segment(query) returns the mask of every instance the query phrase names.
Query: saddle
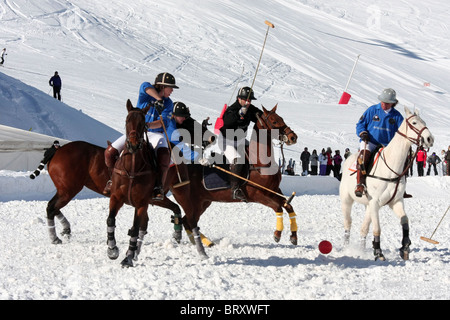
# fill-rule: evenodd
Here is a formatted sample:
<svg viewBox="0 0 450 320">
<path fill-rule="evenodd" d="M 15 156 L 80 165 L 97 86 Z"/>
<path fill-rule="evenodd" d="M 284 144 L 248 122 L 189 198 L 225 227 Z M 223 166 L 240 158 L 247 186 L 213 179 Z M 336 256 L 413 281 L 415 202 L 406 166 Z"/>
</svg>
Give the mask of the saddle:
<svg viewBox="0 0 450 320">
<path fill-rule="evenodd" d="M 372 168 L 378 160 L 382 150 L 383 150 L 384 146 L 383 145 L 379 145 L 371 152 L 369 161 L 368 162 L 368 166 L 365 168 L 367 173 L 369 173 Z M 356 173 L 358 169 L 358 160 L 356 159 L 353 164 L 349 167 L 349 170 L 352 171 L 352 175 Z"/>
<path fill-rule="evenodd" d="M 206 190 L 212 191 L 216 190 L 229 189 L 230 187 L 230 174 L 222 171 L 211 166 L 204 166 L 202 171 L 203 175 L 202 182 Z M 247 179 L 249 178 L 250 166 L 246 155 L 246 159 L 242 177 Z M 226 159 L 223 155 L 223 160 L 221 164 L 214 163 L 214 165 L 222 168 L 230 172 L 230 164 L 226 164 Z M 246 182 L 244 180 L 242 184 L 243 186 Z"/>
</svg>

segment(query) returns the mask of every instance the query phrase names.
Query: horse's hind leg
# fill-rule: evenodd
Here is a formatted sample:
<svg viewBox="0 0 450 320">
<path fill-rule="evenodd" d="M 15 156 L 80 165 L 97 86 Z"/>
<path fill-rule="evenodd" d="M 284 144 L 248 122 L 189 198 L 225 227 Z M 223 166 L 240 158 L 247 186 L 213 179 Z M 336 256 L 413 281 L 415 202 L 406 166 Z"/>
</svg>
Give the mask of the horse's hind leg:
<svg viewBox="0 0 450 320">
<path fill-rule="evenodd" d="M 350 242 L 350 236 L 351 226 L 352 222 L 351 213 L 353 202 L 353 200 L 349 197 L 346 199 L 341 198 L 341 210 L 343 215 L 344 221 L 344 246 L 348 246 Z"/>
<path fill-rule="evenodd" d="M 54 218 L 57 217 L 63 227 L 63 232 L 62 230 L 61 235 L 70 237 L 71 232 L 70 223 L 62 213 L 59 209 L 63 207 L 72 199 L 70 198 L 69 200 L 65 199 L 65 200 L 56 193 L 52 199 L 48 203 L 46 211 L 47 211 L 47 221 L 48 229 L 50 240 L 52 244 L 60 244 L 63 242 L 58 237 L 56 232 L 56 228 Z"/>
<path fill-rule="evenodd" d="M 291 233 L 290 237 L 290 241 L 293 245 L 297 245 L 298 241 L 297 233 L 298 229 L 298 226 L 296 220 L 296 214 L 294 211 L 293 207 L 289 204 L 284 207 L 288 213 L 289 217 L 290 225 L 290 229 Z M 277 240 L 277 236 L 278 234 L 281 238 L 281 230 L 279 233 L 277 232 L 279 227 L 283 228 L 283 215 L 281 207 L 279 208 L 278 208 L 276 212 L 277 218 L 277 229 L 274 234 L 274 238 L 277 243 L 281 239 L 278 236 L 278 241 Z M 279 224 L 281 221 L 281 227 Z"/>
</svg>

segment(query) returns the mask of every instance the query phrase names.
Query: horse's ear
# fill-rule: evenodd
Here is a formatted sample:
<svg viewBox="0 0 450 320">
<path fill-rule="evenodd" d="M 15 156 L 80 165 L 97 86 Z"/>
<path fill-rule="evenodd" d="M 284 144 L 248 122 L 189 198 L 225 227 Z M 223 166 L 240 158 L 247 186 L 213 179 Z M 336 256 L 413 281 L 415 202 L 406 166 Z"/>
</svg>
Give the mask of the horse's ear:
<svg viewBox="0 0 450 320">
<path fill-rule="evenodd" d="M 276 111 L 278 104 L 278 102 L 274 107 L 271 112 L 276 112 Z"/>
<path fill-rule="evenodd" d="M 407 106 L 404 106 L 405 113 L 407 117 L 408 117 L 412 115 L 412 113 Z"/>
<path fill-rule="evenodd" d="M 129 113 L 132 108 L 133 110 L 133 106 L 130 100 L 128 98 L 126 106 Z"/>
<path fill-rule="evenodd" d="M 268 113 L 268 109 L 267 111 L 263 105 L 261 105 L 264 113 L 267 114 Z"/>
</svg>

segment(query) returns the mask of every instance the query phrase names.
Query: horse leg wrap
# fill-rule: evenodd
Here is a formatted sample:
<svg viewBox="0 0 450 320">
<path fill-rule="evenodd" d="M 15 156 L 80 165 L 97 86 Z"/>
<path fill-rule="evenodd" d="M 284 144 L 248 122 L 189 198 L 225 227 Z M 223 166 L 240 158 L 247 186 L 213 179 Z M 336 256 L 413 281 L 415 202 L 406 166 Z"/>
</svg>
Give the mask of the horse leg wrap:
<svg viewBox="0 0 450 320">
<path fill-rule="evenodd" d="M 139 229 L 139 234 L 137 240 L 137 248 L 135 254 L 135 258 L 133 259 L 137 260 L 137 258 L 141 250 L 142 244 L 143 246 L 144 237 L 147 233 L 146 231 L 140 230 Z"/>
<path fill-rule="evenodd" d="M 61 235 L 65 235 L 69 236 L 71 232 L 70 225 L 70 224 L 64 215 L 60 212 L 60 213 L 56 215 L 56 216 L 63 227 L 63 231 L 62 231 Z"/>
<path fill-rule="evenodd" d="M 283 231 L 284 227 L 283 220 L 283 212 L 276 212 L 276 216 L 277 220 L 276 225 L 276 230 L 279 231 Z"/>
<path fill-rule="evenodd" d="M 192 230 L 194 237 L 195 244 L 197 249 L 197 251 L 202 257 L 206 258 L 207 256 L 202 243 L 200 234 L 199 229 L 198 227 L 194 228 Z"/>
<path fill-rule="evenodd" d="M 202 242 L 205 246 L 210 247 L 214 245 L 214 243 L 204 235 L 200 232 L 200 237 Z"/>
<path fill-rule="evenodd" d="M 137 242 L 138 236 L 134 236 L 130 238 L 129 245 L 128 249 L 126 253 L 126 256 L 135 259 L 135 254 L 137 250 Z"/>
<path fill-rule="evenodd" d="M 109 248 L 112 248 L 116 246 L 115 233 L 115 219 L 113 218 L 108 218 L 107 221 L 107 244 Z"/>
<path fill-rule="evenodd" d="M 299 229 L 298 228 L 296 220 L 296 216 L 295 212 L 291 212 L 290 214 L 289 212 L 290 224 L 290 228 L 291 232 L 295 232 Z"/>
<path fill-rule="evenodd" d="M 62 242 L 58 237 L 56 233 L 56 231 L 54 219 L 47 219 L 48 230 L 50 239 L 52 244 L 61 244 Z"/>
<path fill-rule="evenodd" d="M 175 214 L 171 216 L 171 222 L 174 223 L 174 230 L 177 231 L 181 231 L 182 229 L 182 219 L 181 214 Z"/>
<path fill-rule="evenodd" d="M 188 230 L 186 230 L 186 235 L 187 233 L 188 239 L 189 239 L 191 243 L 195 245 L 194 236 L 192 232 Z"/>
<path fill-rule="evenodd" d="M 384 254 L 383 256 L 382 251 L 380 245 L 380 236 L 374 236 L 373 246 L 375 259 L 376 260 L 380 259 L 380 260 L 384 261 L 385 259 Z"/>
</svg>

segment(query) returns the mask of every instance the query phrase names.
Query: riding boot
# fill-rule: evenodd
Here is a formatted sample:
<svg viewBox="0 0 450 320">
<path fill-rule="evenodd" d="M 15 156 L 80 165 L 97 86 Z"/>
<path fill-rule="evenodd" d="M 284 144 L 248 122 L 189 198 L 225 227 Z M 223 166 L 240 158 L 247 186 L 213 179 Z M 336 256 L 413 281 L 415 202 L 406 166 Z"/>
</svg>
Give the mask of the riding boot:
<svg viewBox="0 0 450 320">
<path fill-rule="evenodd" d="M 105 163 L 111 173 L 115 165 L 115 163 L 119 157 L 119 153 L 117 149 L 115 149 L 110 143 L 104 153 L 105 161 Z M 104 196 L 105 195 L 109 195 L 111 190 L 112 181 L 109 179 L 103 191 Z"/>
<path fill-rule="evenodd" d="M 241 179 L 233 175 L 230 175 L 230 182 L 232 194 L 232 199 L 247 202 L 246 196 L 240 187 Z M 235 159 L 233 163 L 233 164 L 230 165 L 230 171 L 235 174 L 239 176 L 240 176 L 244 168 L 244 164 L 237 164 L 237 159 Z"/>
<path fill-rule="evenodd" d="M 367 170 L 371 153 L 369 150 L 361 150 L 360 154 L 358 156 L 358 161 L 361 157 L 362 161 L 362 165 L 358 163 L 357 174 L 357 185 L 355 189 L 355 195 L 358 197 L 362 197 L 366 189 L 366 173 L 363 173 L 363 170 Z"/>
<path fill-rule="evenodd" d="M 170 153 L 168 148 L 159 147 L 156 152 L 156 157 L 158 168 L 157 176 L 153 193 L 153 200 L 164 200 L 164 182 L 165 182 L 170 163 Z"/>
</svg>

